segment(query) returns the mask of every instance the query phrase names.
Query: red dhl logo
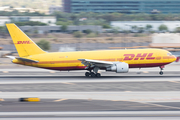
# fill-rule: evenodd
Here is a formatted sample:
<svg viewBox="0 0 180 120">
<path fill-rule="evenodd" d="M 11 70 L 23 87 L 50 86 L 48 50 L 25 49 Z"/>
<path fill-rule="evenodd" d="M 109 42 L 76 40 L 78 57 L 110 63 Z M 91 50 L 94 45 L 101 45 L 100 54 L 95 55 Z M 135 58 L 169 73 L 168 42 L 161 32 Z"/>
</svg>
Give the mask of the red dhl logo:
<svg viewBox="0 0 180 120">
<path fill-rule="evenodd" d="M 33 44 L 33 42 L 27 41 L 17 41 L 16 45 L 17 44 Z"/>
<path fill-rule="evenodd" d="M 134 54 L 124 54 L 125 57 L 124 60 L 146 60 L 144 59 L 149 60 L 153 60 L 156 58 L 151 56 L 153 56 L 153 53 L 142 53 L 144 54 L 140 53 L 136 55 Z"/>
</svg>

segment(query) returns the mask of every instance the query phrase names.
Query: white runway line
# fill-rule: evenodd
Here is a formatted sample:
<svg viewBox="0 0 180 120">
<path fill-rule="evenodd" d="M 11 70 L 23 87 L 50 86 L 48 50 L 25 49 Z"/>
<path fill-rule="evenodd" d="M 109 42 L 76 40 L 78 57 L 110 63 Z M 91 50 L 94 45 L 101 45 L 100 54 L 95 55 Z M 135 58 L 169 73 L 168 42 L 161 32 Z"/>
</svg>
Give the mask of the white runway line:
<svg viewBox="0 0 180 120">
<path fill-rule="evenodd" d="M 5 80 L 4 79 L 0 79 L 0 84 L 33 84 L 50 83 L 57 83 L 66 84 L 75 85 L 77 83 L 101 83 L 105 82 L 108 83 L 119 82 L 117 83 L 126 82 L 167 82 L 180 83 L 180 78 L 178 77 L 171 77 L 173 78 L 166 77 L 168 78 L 164 77 L 152 77 L 154 78 L 150 77 L 149 78 L 145 77 L 142 77 L 138 78 L 140 77 L 135 78 L 137 77 L 131 78 L 121 76 L 124 78 L 120 79 L 119 77 L 117 78 L 105 78 L 101 79 L 97 78 L 79 78 L 83 80 L 80 80 L 77 78 L 72 79 L 71 77 L 69 81 L 68 78 L 51 78 L 53 79 L 49 78 L 48 79 L 46 78 L 39 78 L 35 80 L 33 79 L 35 78 L 22 78 L 22 80 L 19 80 L 18 78 L 14 80 L 13 81 L 11 77 L 10 81 L 9 79 Z"/>
<path fill-rule="evenodd" d="M 54 100 L 54 102 L 59 102 L 64 101 L 69 99 L 60 99 L 58 100 Z"/>
<path fill-rule="evenodd" d="M 143 103 L 141 104 L 151 105 L 159 107 L 161 107 L 173 109 L 179 109 L 180 111 L 180 107 L 175 107 L 164 105 L 157 104 L 151 103 Z M 140 101 L 139 103 L 141 103 Z"/>
<path fill-rule="evenodd" d="M 63 84 L 72 85 L 76 85 L 74 83 L 66 82 L 60 82 Z"/>
<path fill-rule="evenodd" d="M 78 112 L 0 112 L 0 116 L 59 116 L 64 117 L 62 116 L 67 117 L 67 116 L 69 117 L 73 117 L 82 116 L 80 117 L 87 116 L 97 116 L 95 117 L 100 116 L 100 117 L 105 116 L 180 116 L 180 111 L 101 111 L 87 112 L 82 111 Z"/>
<path fill-rule="evenodd" d="M 168 81 L 171 82 L 176 83 L 180 83 L 179 81 Z"/>
</svg>

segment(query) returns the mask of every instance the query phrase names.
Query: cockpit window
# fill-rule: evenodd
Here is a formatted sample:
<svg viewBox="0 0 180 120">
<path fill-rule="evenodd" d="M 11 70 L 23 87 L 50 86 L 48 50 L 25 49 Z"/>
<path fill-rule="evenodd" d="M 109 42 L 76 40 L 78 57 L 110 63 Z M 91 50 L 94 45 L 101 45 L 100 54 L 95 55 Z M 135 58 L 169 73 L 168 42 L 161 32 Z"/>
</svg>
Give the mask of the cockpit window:
<svg viewBox="0 0 180 120">
<path fill-rule="evenodd" d="M 172 54 L 171 53 L 167 53 L 168 56 L 172 56 Z"/>
</svg>

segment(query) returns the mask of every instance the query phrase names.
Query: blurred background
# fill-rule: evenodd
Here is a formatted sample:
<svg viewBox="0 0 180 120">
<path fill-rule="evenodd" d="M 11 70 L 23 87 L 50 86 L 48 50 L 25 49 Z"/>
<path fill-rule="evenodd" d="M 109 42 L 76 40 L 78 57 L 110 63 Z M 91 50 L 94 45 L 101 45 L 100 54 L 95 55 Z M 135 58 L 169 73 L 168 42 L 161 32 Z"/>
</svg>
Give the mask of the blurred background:
<svg viewBox="0 0 180 120">
<path fill-rule="evenodd" d="M 118 117 L 131 116 L 136 116 L 136 119 L 145 119 L 150 116 L 156 116 L 156 119 L 163 119 L 168 115 L 172 117 L 176 116 L 180 120 L 180 108 L 179 85 L 180 63 L 174 63 L 168 66 L 165 70 L 165 76 L 158 76 L 159 68 L 149 68 L 145 70 L 139 70 L 135 69 L 131 70 L 129 74 L 102 73 L 104 77 L 99 80 L 92 80 L 88 78 L 84 78 L 84 72 L 61 72 L 45 70 L 12 64 L 10 59 L 4 57 L 7 55 L 18 56 L 17 52 L 5 25 L 7 23 L 14 23 L 23 31 L 45 51 L 53 52 L 82 51 L 93 50 L 118 49 L 159 48 L 169 50 L 175 55 L 180 55 L 180 0 L 17 0 L 0 0 L 0 116 L 4 116 L 4 112 L 20 112 L 15 115 L 23 116 L 22 112 L 47 112 L 42 114 L 36 113 L 37 116 L 54 116 L 58 115 L 63 117 L 65 113 L 52 113 L 54 112 L 81 111 L 76 114 L 67 113 L 66 117 L 70 117 L 85 116 L 103 116 L 108 117 L 103 119 L 111 119 L 112 116 Z M 41 104 L 27 103 L 21 103 L 17 102 L 19 97 L 38 97 L 43 98 Z M 79 114 L 83 111 L 93 111 L 94 113 Z M 24 117 L 30 115 L 29 113 L 24 113 Z M 131 111 L 123 113 L 121 111 Z M 174 113 L 167 111 L 177 111 Z M 156 111 L 165 111 L 159 113 Z M 96 111 L 104 111 L 99 113 Z M 144 112 L 146 111 L 154 111 L 152 112 Z M 129 120 L 131 118 L 123 118 Z M 11 116 L 13 120 L 13 114 Z"/>
<path fill-rule="evenodd" d="M 122 0 L 104 0 L 59 0 L 21 0 L 17 2 L 10 0 L 0 0 L 0 41 L 1 57 L 8 52 L 9 53 L 15 53 L 16 50 L 12 42 L 5 25 L 7 23 L 15 23 L 19 27 L 42 48 L 47 51 L 55 52 L 56 51 L 75 51 L 94 50 L 103 49 L 146 48 L 161 48 L 168 49 L 171 51 L 179 51 L 180 45 L 180 34 L 179 36 L 180 28 L 180 12 L 179 8 L 180 4 L 180 0 L 169 0 L 161 1 L 155 0 L 151 1 L 141 0 L 126 1 Z"/>
</svg>

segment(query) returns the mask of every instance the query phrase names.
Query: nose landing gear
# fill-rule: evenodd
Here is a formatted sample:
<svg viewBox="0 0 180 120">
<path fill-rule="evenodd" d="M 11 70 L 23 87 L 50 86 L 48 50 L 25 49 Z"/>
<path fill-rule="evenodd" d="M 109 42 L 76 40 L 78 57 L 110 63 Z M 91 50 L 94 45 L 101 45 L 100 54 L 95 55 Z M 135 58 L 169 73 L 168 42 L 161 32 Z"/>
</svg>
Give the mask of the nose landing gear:
<svg viewBox="0 0 180 120">
<path fill-rule="evenodd" d="M 165 66 L 160 66 L 161 71 L 158 73 L 161 75 L 163 75 L 163 71 L 162 71 L 164 67 Z"/>
<path fill-rule="evenodd" d="M 160 71 L 159 74 L 162 75 L 163 75 L 163 71 Z"/>
</svg>

